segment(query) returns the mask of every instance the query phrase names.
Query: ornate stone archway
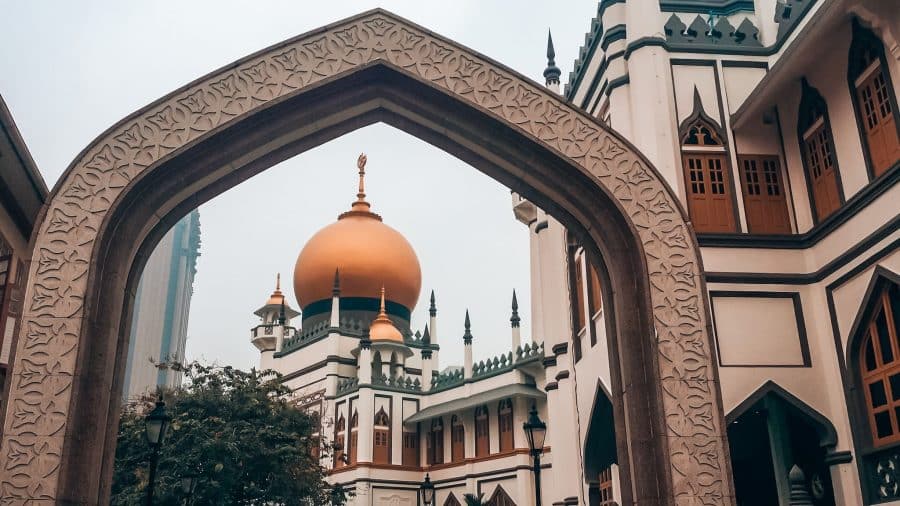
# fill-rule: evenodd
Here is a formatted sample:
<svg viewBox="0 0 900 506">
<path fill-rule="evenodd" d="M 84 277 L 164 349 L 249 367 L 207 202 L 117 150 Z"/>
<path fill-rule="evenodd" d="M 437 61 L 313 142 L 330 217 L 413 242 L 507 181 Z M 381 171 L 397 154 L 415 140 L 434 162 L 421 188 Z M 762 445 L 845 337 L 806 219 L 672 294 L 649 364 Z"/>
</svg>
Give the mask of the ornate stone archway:
<svg viewBox="0 0 900 506">
<path fill-rule="evenodd" d="M 609 255 L 615 292 L 627 300 L 616 309 L 622 366 L 621 389 L 627 440 L 618 442 L 633 499 L 644 504 L 732 504 L 731 486 L 716 368 L 711 356 L 707 309 L 698 247 L 674 193 L 644 158 L 622 138 L 547 90 L 497 63 L 385 11 L 374 10 L 273 46 L 187 85 L 111 127 L 80 154 L 55 187 L 35 238 L 24 320 L 16 346 L 3 432 L 0 489 L 3 501 L 37 500 L 96 503 L 107 490 L 118 406 L 116 389 L 121 383 L 120 360 L 130 314 L 134 272 L 165 227 L 190 208 L 288 155 L 277 151 L 262 134 L 252 150 L 238 151 L 240 134 L 285 127 L 303 132 L 303 150 L 335 136 L 325 120 L 290 126 L 285 118 L 325 105 L 347 116 L 336 130 L 348 131 L 380 119 L 422 129 L 419 137 L 451 150 L 556 214 L 566 225 L 583 231 L 591 247 Z M 459 124 L 475 128 L 487 123 L 497 137 L 467 136 Z M 395 80 L 413 83 L 415 91 L 399 98 L 391 94 L 404 87 Z M 425 117 L 429 106 L 448 116 Z M 337 100 L 326 93 L 338 90 L 343 94 Z"/>
</svg>

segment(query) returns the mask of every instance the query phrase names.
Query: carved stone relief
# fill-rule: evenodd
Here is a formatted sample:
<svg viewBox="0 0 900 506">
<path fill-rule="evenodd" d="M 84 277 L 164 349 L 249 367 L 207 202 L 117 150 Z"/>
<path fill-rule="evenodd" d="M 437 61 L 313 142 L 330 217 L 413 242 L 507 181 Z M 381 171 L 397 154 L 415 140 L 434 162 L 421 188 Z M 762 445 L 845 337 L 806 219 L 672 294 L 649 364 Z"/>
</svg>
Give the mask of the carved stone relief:
<svg viewBox="0 0 900 506">
<path fill-rule="evenodd" d="M 548 149 L 583 167 L 615 199 L 637 232 L 646 256 L 655 322 L 661 394 L 667 433 L 655 441 L 666 441 L 674 490 L 660 493 L 683 505 L 731 505 L 729 475 L 722 424 L 722 409 L 717 394 L 697 248 L 674 195 L 656 171 L 625 142 L 581 110 L 575 109 L 547 90 L 470 51 L 379 9 L 287 42 L 224 69 L 139 112 L 92 144 L 59 182 L 39 228 L 30 273 L 23 323 L 14 365 L 2 443 L 0 496 L 4 502 L 55 499 L 72 393 L 77 351 L 84 345 L 82 322 L 92 249 L 112 203 L 127 194 L 130 181 L 169 154 L 272 101 L 295 93 L 310 85 L 372 63 L 384 62 L 430 84 L 536 139 Z"/>
</svg>

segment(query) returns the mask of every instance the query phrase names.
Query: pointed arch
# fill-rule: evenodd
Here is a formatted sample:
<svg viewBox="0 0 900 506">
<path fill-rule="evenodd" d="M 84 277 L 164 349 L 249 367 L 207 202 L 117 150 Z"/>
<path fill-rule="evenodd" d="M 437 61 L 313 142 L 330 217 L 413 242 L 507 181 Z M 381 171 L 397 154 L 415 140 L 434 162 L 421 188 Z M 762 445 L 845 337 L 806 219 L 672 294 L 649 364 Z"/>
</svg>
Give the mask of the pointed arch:
<svg viewBox="0 0 900 506">
<path fill-rule="evenodd" d="M 358 442 L 359 420 L 357 411 L 355 408 L 350 419 L 349 430 L 350 431 L 348 439 L 347 452 L 348 458 L 347 465 L 354 465 L 357 463 L 358 449 Z"/>
<path fill-rule="evenodd" d="M 603 294 L 614 312 L 611 342 L 622 341 L 618 381 L 631 386 L 627 402 L 616 402 L 633 434 L 652 434 L 648 444 L 620 444 L 621 458 L 641 465 L 641 479 L 661 484 L 657 490 L 642 490 L 656 501 L 671 504 L 677 498 L 731 497 L 719 392 L 689 381 L 687 396 L 663 385 L 683 379 L 682 362 L 697 364 L 691 375 L 716 380 L 706 293 L 698 244 L 675 192 L 637 149 L 594 118 L 538 84 L 488 58 L 384 10 L 375 9 L 263 49 L 176 90 L 117 122 L 79 153 L 52 191 L 35 230 L 20 336 L 40 336 L 17 339 L 12 372 L 32 366 L 55 372 L 38 382 L 10 382 L 0 453 L 12 467 L 0 477 L 0 495 L 21 502 L 35 499 L 79 503 L 102 503 L 110 486 L 123 371 L 115 366 L 127 350 L 133 292 L 147 257 L 168 228 L 195 207 L 281 161 L 363 126 L 383 121 L 451 153 L 548 211 L 604 262 L 613 287 Z M 39 402 L 60 410 L 53 419 L 24 420 L 21 406 Z M 703 476 L 700 488 L 676 478 L 687 474 Z M 623 463 L 626 495 L 635 488 Z M 687 423 L 711 412 L 715 423 Z M 42 452 L 40 458 L 11 458 L 24 452 Z"/>
<path fill-rule="evenodd" d="M 516 504 L 502 486 L 503 485 L 498 485 L 495 489 L 493 493 L 486 503 L 489 506 L 516 506 Z"/>
<path fill-rule="evenodd" d="M 443 504 L 443 506 L 463 506 L 460 502 L 456 497 L 453 492 L 450 492 Z"/>
<path fill-rule="evenodd" d="M 900 157 L 900 116 L 883 44 L 876 34 L 864 26 L 855 16 L 852 21 L 852 40 L 848 54 L 848 82 L 852 104 L 863 149 L 864 158 L 870 180 L 880 176 L 896 165 Z"/>
<path fill-rule="evenodd" d="M 432 420 L 427 439 L 427 445 L 426 452 L 429 465 L 440 464 L 444 462 L 444 432 L 443 419 L 440 417 Z"/>
<path fill-rule="evenodd" d="M 344 463 L 347 449 L 345 445 L 347 440 L 346 437 L 346 421 L 342 412 L 336 421 L 334 429 L 334 448 L 333 465 L 335 468 L 344 466 Z"/>
<path fill-rule="evenodd" d="M 737 213 L 730 165 L 724 133 L 717 123 L 705 113 L 699 93 L 695 86 L 694 91 L 694 107 L 692 113 L 679 126 L 683 168 L 683 174 L 689 213 L 695 229 L 699 232 L 709 232 L 724 233 L 738 231 L 736 219 Z"/>
<path fill-rule="evenodd" d="M 391 453 L 392 441 L 391 420 L 389 415 L 382 406 L 374 416 L 373 439 L 373 462 L 380 464 L 391 464 Z"/>
</svg>

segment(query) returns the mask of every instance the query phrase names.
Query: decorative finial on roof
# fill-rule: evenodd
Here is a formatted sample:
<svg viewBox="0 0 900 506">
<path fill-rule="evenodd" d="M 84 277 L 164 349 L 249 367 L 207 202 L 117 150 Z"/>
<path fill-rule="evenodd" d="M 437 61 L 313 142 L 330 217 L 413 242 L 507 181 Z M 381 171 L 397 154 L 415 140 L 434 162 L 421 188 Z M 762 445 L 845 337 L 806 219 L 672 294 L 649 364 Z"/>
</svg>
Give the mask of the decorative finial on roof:
<svg viewBox="0 0 900 506">
<path fill-rule="evenodd" d="M 437 311 L 436 306 L 434 290 L 432 290 L 431 292 L 430 299 L 429 315 L 433 317 L 436 316 Z"/>
<path fill-rule="evenodd" d="M 280 291 L 280 273 L 277 273 L 276 278 L 276 291 Z"/>
<path fill-rule="evenodd" d="M 378 317 L 379 316 L 380 317 L 383 315 L 387 316 L 386 315 L 385 302 L 385 289 L 384 285 L 382 285 L 380 295 L 380 309 Z"/>
<path fill-rule="evenodd" d="M 512 314 L 510 320 L 512 328 L 518 328 L 520 325 L 520 318 L 518 314 L 518 305 L 517 298 L 515 290 L 513 290 L 512 301 Z"/>
<path fill-rule="evenodd" d="M 426 323 L 425 325 L 424 332 L 422 336 L 422 343 L 426 344 L 430 344 L 431 343 L 430 332 L 428 324 Z"/>
<path fill-rule="evenodd" d="M 358 158 L 357 163 L 359 178 L 357 200 L 352 203 L 351 210 L 340 215 L 339 219 L 349 216 L 358 216 L 362 215 L 376 218 L 382 220 L 379 216 L 370 211 L 371 205 L 365 200 L 366 196 L 365 189 L 365 167 L 367 160 L 367 156 L 363 153 Z"/>
<path fill-rule="evenodd" d="M 464 325 L 464 337 L 463 335 L 464 344 L 471 345 L 473 337 L 471 333 L 471 326 L 469 313 L 468 308 L 466 311 Z"/>
<path fill-rule="evenodd" d="M 336 267 L 335 272 L 333 286 L 333 296 L 336 297 L 340 295 L 340 282 L 339 269 L 337 268 Z"/>
<path fill-rule="evenodd" d="M 559 84 L 560 80 L 561 71 L 555 64 L 555 51 L 550 30 L 548 28 L 547 57 L 547 66 L 543 73 L 546 85 Z"/>
</svg>

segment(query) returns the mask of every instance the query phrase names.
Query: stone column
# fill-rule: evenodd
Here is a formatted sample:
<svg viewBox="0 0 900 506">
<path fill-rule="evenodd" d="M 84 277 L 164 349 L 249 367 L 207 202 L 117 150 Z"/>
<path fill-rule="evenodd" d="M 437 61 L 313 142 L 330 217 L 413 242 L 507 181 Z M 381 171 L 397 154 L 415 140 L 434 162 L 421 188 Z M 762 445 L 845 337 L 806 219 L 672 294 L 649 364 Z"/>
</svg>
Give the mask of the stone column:
<svg viewBox="0 0 900 506">
<path fill-rule="evenodd" d="M 560 343 L 552 347 L 556 360 L 556 369 L 554 378 L 558 387 L 552 405 L 548 391 L 548 411 L 558 423 L 548 425 L 548 430 L 554 434 L 551 450 L 553 455 L 553 461 L 565 466 L 563 472 L 554 472 L 554 495 L 548 495 L 551 503 L 562 502 L 568 498 L 577 497 L 580 504 L 584 504 L 582 458 L 580 436 L 573 421 L 577 419 L 574 398 L 574 382 L 570 374 L 572 365 L 568 351 L 568 343 Z"/>
<path fill-rule="evenodd" d="M 366 462 L 371 463 L 373 459 L 374 397 L 374 392 L 368 384 L 364 385 L 361 381 L 358 393 L 357 408 L 359 426 L 357 434 L 358 445 L 357 452 L 357 462 Z"/>
</svg>

